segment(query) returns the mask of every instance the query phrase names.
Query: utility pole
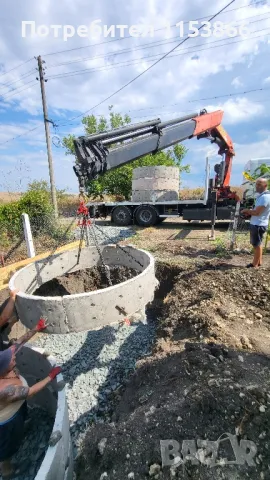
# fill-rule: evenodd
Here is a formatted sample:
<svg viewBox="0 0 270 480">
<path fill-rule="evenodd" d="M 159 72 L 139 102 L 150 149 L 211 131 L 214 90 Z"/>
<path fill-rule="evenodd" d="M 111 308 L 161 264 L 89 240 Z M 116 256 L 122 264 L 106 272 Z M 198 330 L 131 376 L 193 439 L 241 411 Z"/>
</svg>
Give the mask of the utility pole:
<svg viewBox="0 0 270 480">
<path fill-rule="evenodd" d="M 39 81 L 40 81 L 41 91 L 43 110 L 45 129 L 46 140 L 49 169 L 50 181 L 51 191 L 51 195 L 54 211 L 55 217 L 58 218 L 58 211 L 56 189 L 55 184 L 53 164 L 51 144 L 50 134 L 50 130 L 48 117 L 48 113 L 46 100 L 45 85 L 46 80 L 44 78 L 44 72 L 43 63 L 45 63 L 39 55 L 37 59 L 38 63 Z"/>
</svg>

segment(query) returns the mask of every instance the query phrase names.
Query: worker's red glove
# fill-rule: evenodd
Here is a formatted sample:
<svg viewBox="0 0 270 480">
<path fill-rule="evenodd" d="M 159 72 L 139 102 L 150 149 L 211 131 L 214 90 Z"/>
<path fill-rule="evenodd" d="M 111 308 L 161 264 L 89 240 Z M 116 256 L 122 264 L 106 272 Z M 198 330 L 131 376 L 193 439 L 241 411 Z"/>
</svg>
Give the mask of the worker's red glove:
<svg viewBox="0 0 270 480">
<path fill-rule="evenodd" d="M 41 331 L 45 329 L 46 329 L 47 325 L 46 320 L 41 318 L 38 323 L 36 327 L 36 331 Z"/>
<path fill-rule="evenodd" d="M 62 370 L 61 367 L 57 366 L 58 367 L 55 367 L 50 371 L 49 376 L 51 379 L 51 380 L 55 379 L 57 375 L 61 373 Z"/>
</svg>

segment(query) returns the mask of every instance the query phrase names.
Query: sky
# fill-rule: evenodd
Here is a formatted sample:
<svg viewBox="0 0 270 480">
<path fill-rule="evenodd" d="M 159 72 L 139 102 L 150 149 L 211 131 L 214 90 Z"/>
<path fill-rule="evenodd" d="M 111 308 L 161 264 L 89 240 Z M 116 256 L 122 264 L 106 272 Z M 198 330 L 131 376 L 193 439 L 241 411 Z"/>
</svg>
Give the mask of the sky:
<svg viewBox="0 0 270 480">
<path fill-rule="evenodd" d="M 0 55 L 0 191 L 24 191 L 32 180 L 49 180 L 48 166 L 40 87 L 37 77 L 37 56 L 41 55 L 44 62 L 46 83 L 45 83 L 52 142 L 53 159 L 56 187 L 72 193 L 78 192 L 77 180 L 72 168 L 75 158 L 66 154 L 60 139 L 69 134 L 82 135 L 84 131 L 81 121 L 84 113 L 108 116 L 108 106 L 113 105 L 114 112 L 130 115 L 133 123 L 157 118 L 167 120 L 206 108 L 208 112 L 219 109 L 224 111 L 222 124 L 233 140 L 236 153 L 233 164 L 232 185 L 241 185 L 243 168 L 251 158 L 270 158 L 270 69 L 269 64 L 270 0 L 236 0 L 220 15 L 194 37 L 189 37 L 186 42 L 135 81 L 108 100 L 104 100 L 145 70 L 194 31 L 192 27 L 198 27 L 230 2 L 227 0 L 218 0 L 214 3 L 203 0 L 128 0 L 101 0 L 97 3 L 86 0 L 44 0 L 40 3 L 33 0 L 9 0 L 1 10 Z M 191 173 L 183 175 L 182 186 L 192 188 L 204 186 L 205 158 L 209 156 L 212 166 L 222 159 L 216 155 L 217 150 L 205 139 L 194 139 L 183 142 L 188 150 L 185 160 L 191 167 Z M 101 30 L 88 27 L 94 23 L 101 26 Z M 220 35 L 220 27 L 228 29 Z"/>
</svg>

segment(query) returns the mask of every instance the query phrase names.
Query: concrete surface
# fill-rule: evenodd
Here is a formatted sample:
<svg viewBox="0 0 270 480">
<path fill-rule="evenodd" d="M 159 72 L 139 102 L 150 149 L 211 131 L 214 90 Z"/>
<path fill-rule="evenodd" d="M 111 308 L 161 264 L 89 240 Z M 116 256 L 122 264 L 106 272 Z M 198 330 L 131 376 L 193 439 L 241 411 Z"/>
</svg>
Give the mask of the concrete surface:
<svg viewBox="0 0 270 480">
<path fill-rule="evenodd" d="M 136 269 L 140 272 L 137 276 L 120 284 L 92 292 L 58 297 L 49 297 L 33 296 L 32 293 L 42 284 L 58 276 L 97 265 L 101 264 L 96 247 L 82 248 L 80 262 L 77 266 L 78 249 L 62 253 L 31 264 L 16 273 L 11 279 L 9 285 L 11 289 L 16 288 L 20 290 L 16 300 L 16 308 L 21 321 L 27 328 L 33 328 L 37 323 L 40 317 L 46 317 L 51 324 L 45 332 L 63 334 L 71 332 L 77 332 L 96 329 L 105 325 L 118 323 L 137 314 L 144 316 L 146 305 L 152 301 L 158 282 L 155 276 L 154 258 L 149 253 L 130 246 L 124 247 L 125 253 L 116 246 L 101 247 L 106 265 L 121 265 Z M 126 314 L 120 313 L 117 306 L 125 310 Z"/>
<path fill-rule="evenodd" d="M 179 189 L 179 179 L 149 178 L 142 178 L 144 179 L 139 179 L 133 180 L 132 185 L 133 190 L 148 190 L 146 189 L 153 190 L 161 190 L 178 191 Z"/>
<path fill-rule="evenodd" d="M 159 166 L 153 166 L 151 167 L 139 167 L 133 170 L 133 180 L 134 180 L 142 178 L 155 178 L 174 179 L 178 179 L 179 177 L 179 168 L 177 167 Z"/>
<path fill-rule="evenodd" d="M 132 201 L 137 202 L 146 202 L 169 201 L 177 201 L 179 198 L 179 185 L 180 179 L 179 172 L 179 168 L 177 167 L 155 166 L 157 167 L 140 167 L 133 170 L 132 191 Z"/>
<path fill-rule="evenodd" d="M 177 191 L 160 190 L 143 190 L 137 191 L 133 190 L 132 193 L 132 201 L 135 202 L 143 202 L 141 203 L 150 202 L 157 202 L 172 201 L 176 201 L 176 203 L 179 199 L 179 196 Z"/>
<path fill-rule="evenodd" d="M 65 392 L 65 388 L 61 389 L 60 384 L 64 381 L 61 373 L 54 381 L 38 394 L 34 396 L 29 401 L 29 405 L 34 404 L 46 410 L 55 417 L 55 421 L 51 435 L 51 440 L 56 434 L 59 439 L 55 445 L 49 446 L 35 480 L 73 480 L 73 452 L 69 429 L 69 420 Z M 38 381 L 46 377 L 51 369 L 56 363 L 53 357 L 47 357 L 44 350 L 35 348 L 29 345 L 25 345 L 17 355 L 17 365 L 20 372 L 26 379 L 30 387 Z"/>
</svg>

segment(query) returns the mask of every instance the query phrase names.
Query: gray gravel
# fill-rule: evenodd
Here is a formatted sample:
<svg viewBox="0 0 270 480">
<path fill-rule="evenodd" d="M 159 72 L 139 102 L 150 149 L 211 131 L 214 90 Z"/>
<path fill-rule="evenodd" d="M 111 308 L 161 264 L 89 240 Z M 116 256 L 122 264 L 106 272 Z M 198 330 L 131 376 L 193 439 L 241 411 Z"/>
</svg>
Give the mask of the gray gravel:
<svg viewBox="0 0 270 480">
<path fill-rule="evenodd" d="M 155 322 L 149 319 L 147 326 L 139 322 L 130 326 L 106 326 L 100 330 L 64 335 L 43 335 L 36 344 L 53 354 L 63 369 L 63 375 L 66 382 L 66 390 L 71 428 L 71 433 L 76 455 L 87 428 L 93 422 L 104 422 L 110 419 L 114 396 L 117 391 L 135 368 L 136 361 L 143 356 L 150 353 L 155 333 Z"/>
<path fill-rule="evenodd" d="M 48 447 L 48 443 L 52 430 L 54 422 L 54 418 L 49 416 L 48 412 L 36 407 L 28 408 L 28 413 L 29 425 L 26 426 L 25 437 L 20 449 L 12 459 L 12 463 L 22 469 L 22 474 L 12 477 L 15 480 L 33 480 L 35 477 L 41 465 Z"/>
<path fill-rule="evenodd" d="M 116 243 L 122 241 L 135 235 L 135 231 L 134 231 L 133 227 L 123 227 L 107 225 L 101 225 L 97 224 L 96 226 L 90 227 L 89 231 L 91 232 L 91 228 L 93 228 L 97 239 L 98 243 L 104 245 L 112 243 Z M 80 240 L 81 230 L 78 226 L 74 232 L 74 240 Z M 93 238 L 90 233 L 90 245 L 94 245 Z"/>
</svg>

